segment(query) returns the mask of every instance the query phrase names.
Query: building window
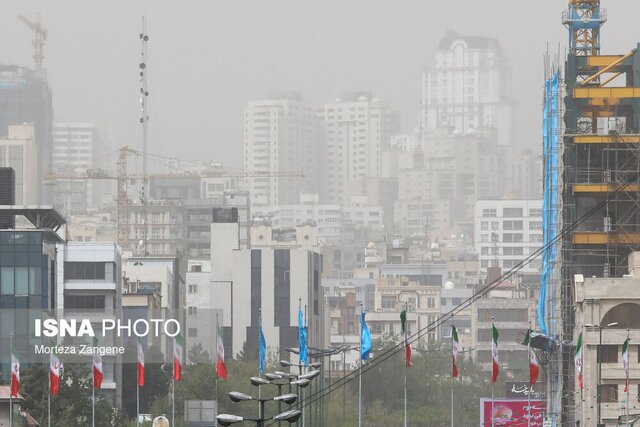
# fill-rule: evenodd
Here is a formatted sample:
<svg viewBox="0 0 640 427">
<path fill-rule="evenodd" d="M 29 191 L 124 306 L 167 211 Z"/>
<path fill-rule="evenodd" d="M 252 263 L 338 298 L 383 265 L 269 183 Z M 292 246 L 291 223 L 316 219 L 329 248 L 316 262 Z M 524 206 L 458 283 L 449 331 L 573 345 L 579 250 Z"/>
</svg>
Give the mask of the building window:
<svg viewBox="0 0 640 427">
<path fill-rule="evenodd" d="M 503 236 L 503 242 L 506 243 L 519 243 L 523 242 L 523 234 L 521 233 L 504 233 Z"/>
<path fill-rule="evenodd" d="M 197 332 L 197 328 L 189 328 L 188 331 L 188 336 L 191 337 L 196 337 L 198 336 Z"/>
<path fill-rule="evenodd" d="M 532 230 L 542 230 L 542 222 L 540 221 L 530 221 L 529 224 L 529 229 Z"/>
<path fill-rule="evenodd" d="M 522 230 L 523 228 L 523 221 L 515 221 L 507 220 L 503 222 L 503 229 L 506 230 Z"/>
<path fill-rule="evenodd" d="M 436 299 L 432 297 L 428 297 L 430 298 L 427 298 L 427 308 L 435 308 L 436 304 Z"/>
<path fill-rule="evenodd" d="M 601 345 L 600 349 L 601 363 L 618 363 L 618 345 Z"/>
<path fill-rule="evenodd" d="M 197 315 L 197 307 L 193 306 L 189 306 L 188 309 L 188 314 L 191 315 Z"/>
<path fill-rule="evenodd" d="M 493 208 L 495 209 L 483 209 L 482 217 L 497 217 L 497 209 Z"/>
<path fill-rule="evenodd" d="M 188 293 L 193 294 L 197 293 L 197 285 L 195 284 L 191 284 L 189 285 L 188 286 Z"/>
<path fill-rule="evenodd" d="M 614 403 L 618 402 L 618 384 L 603 384 L 598 387 L 600 387 L 601 403 Z"/>
<path fill-rule="evenodd" d="M 489 229 L 489 222 L 487 221 L 482 221 L 481 224 L 481 230 L 485 231 Z"/>
<path fill-rule="evenodd" d="M 542 217 L 542 209 L 534 208 L 533 209 L 529 209 L 529 216 L 532 217 Z"/>
<path fill-rule="evenodd" d="M 105 310 L 105 295 L 69 295 L 64 297 L 64 309 L 76 309 L 99 310 Z"/>
<path fill-rule="evenodd" d="M 105 262 L 64 262 L 64 280 L 105 280 Z"/>
<path fill-rule="evenodd" d="M 523 217 L 523 209 L 521 208 L 504 208 L 503 211 L 503 217 Z"/>
<path fill-rule="evenodd" d="M 381 304 L 383 309 L 394 309 L 396 306 L 396 302 L 397 300 L 395 296 L 382 296 L 381 300 Z"/>
</svg>

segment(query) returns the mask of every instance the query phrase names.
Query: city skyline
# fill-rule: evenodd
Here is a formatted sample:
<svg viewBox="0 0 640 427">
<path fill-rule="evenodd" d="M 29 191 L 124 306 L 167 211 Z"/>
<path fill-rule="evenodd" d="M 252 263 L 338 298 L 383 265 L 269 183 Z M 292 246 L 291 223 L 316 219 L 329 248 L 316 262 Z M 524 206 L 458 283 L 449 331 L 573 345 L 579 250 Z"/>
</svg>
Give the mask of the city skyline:
<svg viewBox="0 0 640 427">
<path fill-rule="evenodd" d="M 200 143 L 216 148 L 206 157 L 235 166 L 242 165 L 242 110 L 249 100 L 263 98 L 270 90 L 297 90 L 315 107 L 348 91 L 365 90 L 386 101 L 401 114 L 402 131 L 407 131 L 417 124 L 422 72 L 433 56 L 439 41 L 450 28 L 463 34 L 497 37 L 511 64 L 514 75 L 523 76 L 513 85 L 522 93 L 515 119 L 520 126 L 519 136 L 535 135 L 528 144 L 534 147 L 540 143 L 540 119 L 541 101 L 543 69 L 539 62 L 545 50 L 565 52 L 566 34 L 558 19 L 566 4 L 541 4 L 529 11 L 528 21 L 537 26 L 540 39 L 514 30 L 521 25 L 520 12 L 504 0 L 493 4 L 499 15 L 474 2 L 463 6 L 467 14 L 459 15 L 457 8 L 411 2 L 398 8 L 378 2 L 326 2 L 301 6 L 288 1 L 268 6 L 245 3 L 221 4 L 197 3 L 192 9 L 166 3 L 146 2 L 127 6 L 126 13 L 121 13 L 120 3 L 81 5 L 65 2 L 3 2 L 0 36 L 15 43 L 0 46 L 0 56 L 6 62 L 32 67 L 31 32 L 14 17 L 18 12 L 31 17 L 36 11 L 49 32 L 44 61 L 54 93 L 56 120 L 71 121 L 103 120 L 112 133 L 112 150 L 122 145 L 139 146 L 141 139 L 137 115 L 137 65 L 139 61 L 139 35 L 142 15 L 147 16 L 150 56 L 150 88 L 151 92 L 150 152 L 193 159 L 201 157 Z M 636 45 L 633 35 L 612 31 L 605 25 L 603 33 L 608 51 L 628 51 Z M 610 8 L 610 19 L 624 27 L 640 10 L 640 5 L 628 1 L 625 8 Z M 177 126 L 167 117 L 178 116 L 185 126 Z M 179 139 L 183 144 L 179 151 L 171 147 L 171 142 Z M 429 20 L 434 13 L 442 18 Z M 179 24 L 181 32 L 172 31 Z M 118 21 L 117 31 L 111 26 Z"/>
</svg>

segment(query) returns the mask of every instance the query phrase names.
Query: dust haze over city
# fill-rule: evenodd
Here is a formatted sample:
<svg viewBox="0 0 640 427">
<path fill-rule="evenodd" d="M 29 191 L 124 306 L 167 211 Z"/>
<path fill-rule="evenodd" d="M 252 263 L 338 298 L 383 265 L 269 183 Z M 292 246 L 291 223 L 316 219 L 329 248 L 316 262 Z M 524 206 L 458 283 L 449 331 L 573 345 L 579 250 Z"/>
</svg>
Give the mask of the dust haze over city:
<svg viewBox="0 0 640 427">
<path fill-rule="evenodd" d="M 60 1 L 6 0 L 0 4 L 0 154 L 0 426 L 207 426 L 236 424 L 319 426 L 629 426 L 640 420 L 640 346 L 640 196 L 640 58 L 637 27 L 640 2 L 628 0 L 570 0 L 534 2 L 326 1 Z M 178 325 L 176 331 L 128 328 L 155 323 Z M 93 331 L 89 340 L 70 318 Z M 106 319 L 118 328 L 97 328 Z M 49 319 L 43 339 L 40 318 Z"/>
</svg>

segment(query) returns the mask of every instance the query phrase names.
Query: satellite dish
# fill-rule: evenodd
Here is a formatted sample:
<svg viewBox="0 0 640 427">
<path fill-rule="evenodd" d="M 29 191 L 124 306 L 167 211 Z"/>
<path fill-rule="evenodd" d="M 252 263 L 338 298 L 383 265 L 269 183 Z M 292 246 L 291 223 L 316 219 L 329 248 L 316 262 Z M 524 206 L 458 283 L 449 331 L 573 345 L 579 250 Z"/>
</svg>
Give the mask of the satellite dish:
<svg viewBox="0 0 640 427">
<path fill-rule="evenodd" d="M 141 238 L 138 243 L 140 245 L 138 246 L 143 246 L 144 242 Z"/>
</svg>

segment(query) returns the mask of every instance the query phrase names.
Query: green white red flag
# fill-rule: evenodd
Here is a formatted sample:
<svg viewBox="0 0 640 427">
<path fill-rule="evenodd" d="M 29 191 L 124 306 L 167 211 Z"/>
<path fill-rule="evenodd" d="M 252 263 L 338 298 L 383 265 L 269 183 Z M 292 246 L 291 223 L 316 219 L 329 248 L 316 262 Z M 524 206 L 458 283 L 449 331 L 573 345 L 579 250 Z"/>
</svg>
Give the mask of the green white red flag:
<svg viewBox="0 0 640 427">
<path fill-rule="evenodd" d="M 582 334 L 581 332 L 578 338 L 574 355 L 574 360 L 576 373 L 576 377 L 578 381 L 579 388 L 582 389 L 583 387 L 583 373 L 582 375 L 583 368 L 582 345 Z"/>
<path fill-rule="evenodd" d="M 139 387 L 144 387 L 145 379 L 145 364 L 144 351 L 142 347 L 141 343 L 137 342 L 137 383 Z"/>
<path fill-rule="evenodd" d="M 218 378 L 227 379 L 227 369 L 224 360 L 225 356 L 224 351 L 224 345 L 222 333 L 222 330 L 219 324 L 217 324 L 217 359 L 216 370 Z"/>
<path fill-rule="evenodd" d="M 103 370 L 102 357 L 97 350 L 93 355 L 93 384 L 95 389 L 100 389 L 103 381 Z M 94 337 L 94 347 L 98 346 L 97 345 L 97 341 Z"/>
<path fill-rule="evenodd" d="M 625 385 L 624 392 L 628 392 L 629 380 L 629 370 L 630 366 L 629 353 L 629 338 L 627 337 L 623 344 L 622 351 L 622 363 L 625 374 Z"/>
<path fill-rule="evenodd" d="M 184 340 L 181 334 L 178 334 L 174 339 L 174 351 L 173 374 L 173 379 L 176 381 L 180 381 L 182 377 L 182 365 L 184 358 Z"/>
<path fill-rule="evenodd" d="M 408 340 L 408 331 L 407 318 L 407 314 L 406 310 L 402 310 L 400 315 L 401 321 L 401 328 L 405 343 L 405 350 L 406 366 L 408 369 L 411 365 L 411 360 L 412 352 L 410 344 Z"/>
<path fill-rule="evenodd" d="M 492 382 L 496 382 L 499 374 L 499 366 L 498 347 L 498 343 L 499 333 L 492 322 Z"/>
<path fill-rule="evenodd" d="M 536 384 L 539 374 L 539 363 L 537 357 L 530 344 L 531 336 L 531 330 L 527 330 L 527 332 L 523 344 L 528 346 L 529 367 L 530 371 L 530 384 Z"/>
<path fill-rule="evenodd" d="M 50 355 L 50 373 L 49 371 L 50 392 L 52 396 L 56 397 L 59 391 L 60 381 L 61 376 L 62 364 L 60 360 L 55 351 L 52 351 Z"/>
<path fill-rule="evenodd" d="M 12 345 L 11 352 L 11 397 L 17 397 L 19 392 L 20 386 L 20 361 L 16 349 Z"/>
<path fill-rule="evenodd" d="M 452 340 L 452 377 L 457 378 L 459 374 L 457 366 L 457 357 L 459 350 L 459 341 L 456 327 L 452 324 L 452 336 L 451 334 Z"/>
</svg>

